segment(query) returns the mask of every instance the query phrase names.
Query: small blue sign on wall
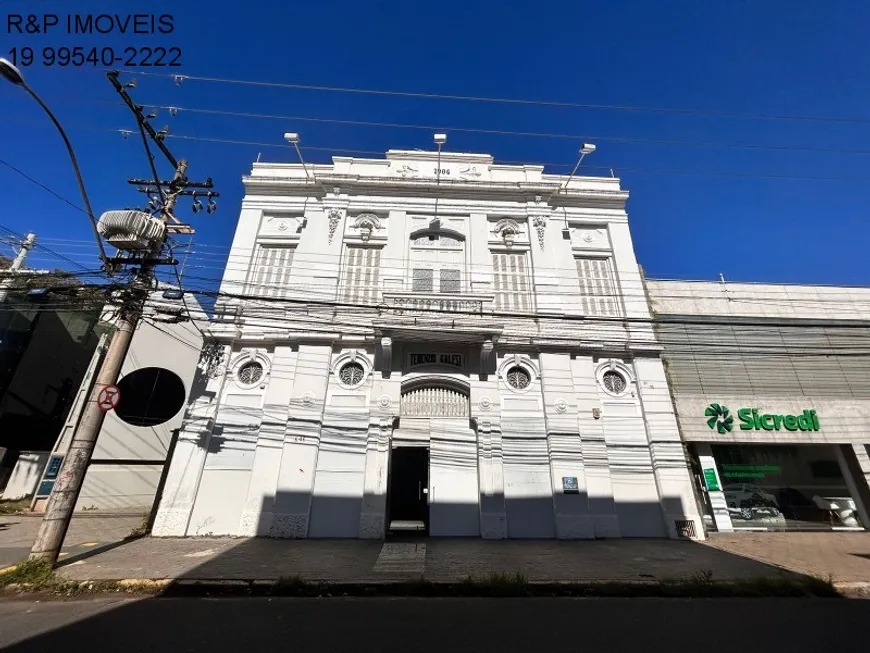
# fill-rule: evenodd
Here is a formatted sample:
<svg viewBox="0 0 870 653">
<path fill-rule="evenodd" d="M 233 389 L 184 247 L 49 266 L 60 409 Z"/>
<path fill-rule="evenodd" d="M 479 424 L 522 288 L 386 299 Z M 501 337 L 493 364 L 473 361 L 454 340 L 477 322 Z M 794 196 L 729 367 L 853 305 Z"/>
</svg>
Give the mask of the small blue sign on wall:
<svg viewBox="0 0 870 653">
<path fill-rule="evenodd" d="M 63 455 L 56 454 L 51 456 L 44 473 L 42 481 L 37 489 L 36 496 L 42 498 L 49 496 L 53 490 L 57 477 L 61 468 L 64 457 Z"/>
<path fill-rule="evenodd" d="M 575 494 L 579 493 L 579 486 L 577 477 L 562 477 L 563 488 L 563 492 L 567 494 Z"/>
<path fill-rule="evenodd" d="M 55 480 L 59 473 L 64 456 L 62 455 L 52 455 L 46 469 L 44 476 L 44 480 Z"/>
</svg>

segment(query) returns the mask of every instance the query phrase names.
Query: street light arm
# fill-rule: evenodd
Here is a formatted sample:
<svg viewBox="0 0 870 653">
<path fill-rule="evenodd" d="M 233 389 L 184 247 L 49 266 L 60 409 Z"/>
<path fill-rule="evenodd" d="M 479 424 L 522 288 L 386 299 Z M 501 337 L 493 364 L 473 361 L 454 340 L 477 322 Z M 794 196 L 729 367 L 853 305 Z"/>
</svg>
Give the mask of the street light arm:
<svg viewBox="0 0 870 653">
<path fill-rule="evenodd" d="M 92 209 L 86 190 L 76 156 L 70 141 L 65 131 L 53 113 L 36 92 L 28 85 L 22 81 L 21 86 L 34 98 L 51 120 L 62 137 L 68 151 L 88 217 L 89 217 L 99 250 L 99 254 L 108 274 L 112 276 L 112 268 L 104 249 L 97 227 L 97 222 Z"/>
</svg>

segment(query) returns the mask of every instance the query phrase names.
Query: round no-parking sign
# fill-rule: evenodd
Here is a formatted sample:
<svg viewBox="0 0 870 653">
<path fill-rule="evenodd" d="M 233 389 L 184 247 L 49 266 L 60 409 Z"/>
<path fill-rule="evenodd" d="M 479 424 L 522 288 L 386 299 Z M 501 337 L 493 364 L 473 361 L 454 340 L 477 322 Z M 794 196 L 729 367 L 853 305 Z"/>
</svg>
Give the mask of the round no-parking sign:
<svg viewBox="0 0 870 653">
<path fill-rule="evenodd" d="M 112 410 L 117 407 L 120 400 L 120 391 L 118 387 L 114 385 L 108 385 L 101 390 L 98 396 L 98 407 L 105 412 Z"/>
</svg>

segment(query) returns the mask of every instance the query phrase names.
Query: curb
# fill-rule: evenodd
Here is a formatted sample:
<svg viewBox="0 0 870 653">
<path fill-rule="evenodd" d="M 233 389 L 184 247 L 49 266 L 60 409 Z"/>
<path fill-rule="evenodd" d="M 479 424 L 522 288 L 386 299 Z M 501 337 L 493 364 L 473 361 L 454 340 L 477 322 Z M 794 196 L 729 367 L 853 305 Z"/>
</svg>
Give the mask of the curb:
<svg viewBox="0 0 870 653">
<path fill-rule="evenodd" d="M 58 595 L 104 594 L 118 592 L 167 597 L 399 597 L 460 598 L 483 597 L 654 597 L 670 598 L 717 597 L 870 597 L 870 582 L 860 581 L 831 582 L 811 577 L 786 576 L 713 580 L 707 577 L 665 579 L 529 580 L 520 574 L 460 579 L 428 579 L 424 577 L 389 578 L 362 578 L 343 580 L 304 579 L 299 577 L 246 579 L 182 578 L 67 579 L 62 576 L 45 577 L 38 574 L 33 581 L 25 574 L 21 579 L 5 585 L 2 591 L 10 590 L 19 594 L 41 590 Z M 2 575 L 17 568 L 2 569 Z"/>
<path fill-rule="evenodd" d="M 320 581 L 295 578 L 279 579 L 130 579 L 119 580 L 90 580 L 62 581 L 66 591 L 90 593 L 123 591 L 169 597 L 296 597 L 300 598 L 351 597 L 419 597 L 424 598 L 552 597 L 579 598 L 618 597 L 667 597 L 671 598 L 720 597 L 822 597 L 843 598 L 838 588 L 822 581 L 812 582 L 802 579 L 740 579 L 727 581 L 663 580 L 532 581 L 507 579 L 453 580 L 431 580 L 410 578 L 405 580 L 363 579 L 352 581 Z M 870 582 L 859 585 L 870 589 Z"/>
</svg>

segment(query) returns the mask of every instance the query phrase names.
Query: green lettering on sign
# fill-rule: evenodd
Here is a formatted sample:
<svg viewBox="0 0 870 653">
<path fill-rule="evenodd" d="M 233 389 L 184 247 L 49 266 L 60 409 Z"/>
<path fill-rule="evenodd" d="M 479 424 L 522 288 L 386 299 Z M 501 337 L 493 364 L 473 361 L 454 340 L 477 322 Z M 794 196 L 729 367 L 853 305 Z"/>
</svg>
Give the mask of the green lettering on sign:
<svg viewBox="0 0 870 653">
<path fill-rule="evenodd" d="M 705 483 L 708 490 L 711 491 L 719 491 L 720 489 L 715 469 L 709 468 L 703 470 Z"/>
<path fill-rule="evenodd" d="M 739 408 L 737 412 L 740 430 L 756 430 L 820 431 L 819 418 L 815 410 L 811 409 L 804 410 L 800 415 L 782 414 L 768 414 L 760 413 L 758 408 Z M 706 408 L 704 415 L 710 428 L 724 434 L 731 431 L 733 419 L 728 408 L 721 404 L 713 403 Z"/>
</svg>

